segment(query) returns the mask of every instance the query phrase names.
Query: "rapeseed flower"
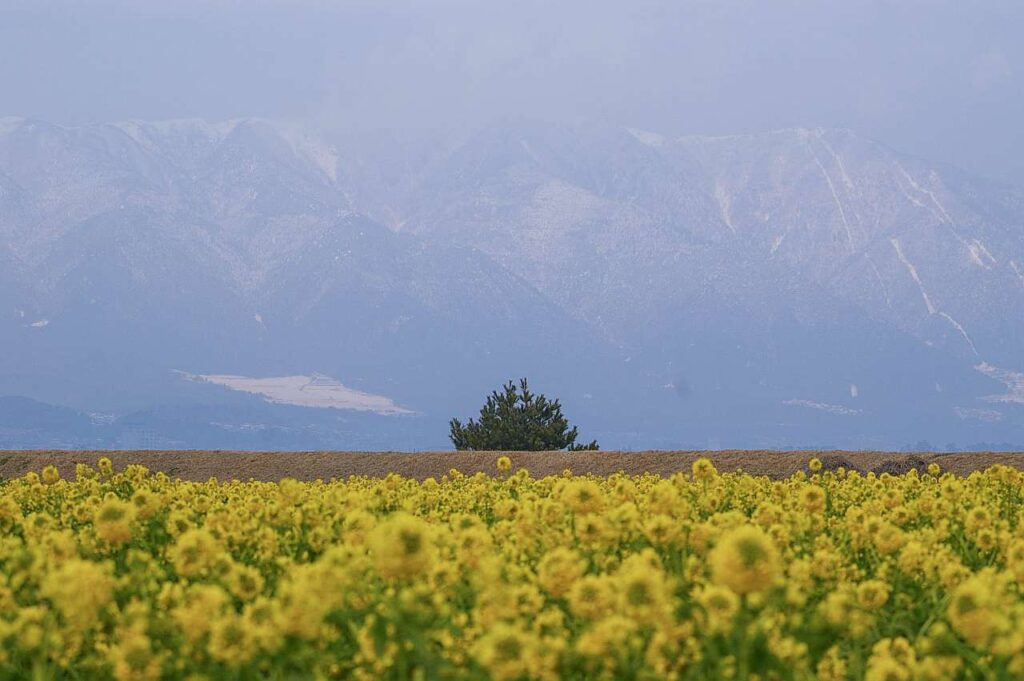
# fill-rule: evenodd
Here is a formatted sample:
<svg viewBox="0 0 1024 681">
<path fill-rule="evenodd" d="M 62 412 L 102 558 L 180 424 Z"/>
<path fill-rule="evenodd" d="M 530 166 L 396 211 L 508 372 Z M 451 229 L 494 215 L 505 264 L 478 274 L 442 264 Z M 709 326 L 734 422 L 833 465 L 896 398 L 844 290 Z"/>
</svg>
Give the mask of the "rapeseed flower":
<svg viewBox="0 0 1024 681">
<path fill-rule="evenodd" d="M 435 552 L 432 543 L 432 534 L 430 526 L 423 520 L 407 514 L 396 514 L 375 528 L 370 539 L 370 546 L 374 553 L 376 566 L 381 575 L 390 578 L 409 578 L 425 572 L 433 563 Z"/>
<path fill-rule="evenodd" d="M 768 536 L 763 530 L 755 526 L 742 526 L 723 535 L 713 550 L 709 559 L 714 583 L 728 587 L 738 594 L 746 594 L 761 591 L 771 586 L 779 574 L 779 558 L 777 550 Z"/>
<path fill-rule="evenodd" d="M 108 496 L 97 509 L 94 515 L 94 526 L 98 537 L 114 547 L 128 542 L 132 536 L 132 525 L 135 515 L 135 509 L 131 504 L 113 496 Z"/>
<path fill-rule="evenodd" d="M 534 480 L 524 469 L 508 475 L 451 473 L 421 482 L 396 475 L 315 482 L 177 481 L 134 465 L 115 472 L 109 461 L 77 466 L 73 480 L 60 479 L 51 468 L 0 484 L 0 678 L 18 678 L 43 663 L 55 678 L 139 679 L 186 678 L 519 679 L 655 678 L 858 679 L 1024 678 L 1024 476 L 1004 465 L 963 478 L 936 470 L 902 475 L 826 472 L 814 462 L 784 481 L 716 470 L 707 458 L 674 475 L 553 476 Z"/>
</svg>

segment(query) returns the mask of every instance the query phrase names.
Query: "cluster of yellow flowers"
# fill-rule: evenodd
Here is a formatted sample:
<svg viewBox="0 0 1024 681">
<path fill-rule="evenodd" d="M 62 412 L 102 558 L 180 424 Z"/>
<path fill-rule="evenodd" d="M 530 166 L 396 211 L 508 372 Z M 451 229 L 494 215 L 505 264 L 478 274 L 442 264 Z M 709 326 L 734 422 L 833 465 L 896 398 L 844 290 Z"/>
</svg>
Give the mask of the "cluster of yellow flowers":
<svg viewBox="0 0 1024 681">
<path fill-rule="evenodd" d="M 229 679 L 353 678 L 358 679 L 868 679 L 875 680 L 1024 678 L 1024 474 L 1000 465 L 962 479 L 932 468 L 898 477 L 822 470 L 819 460 L 784 481 L 717 471 L 706 458 L 676 476 L 557 476 L 535 479 L 502 456 L 493 475 L 450 473 L 438 480 L 352 478 L 327 482 L 182 482 L 132 465 L 115 474 L 109 460 L 78 468 L 75 481 L 64 481 L 53 466 L 0 485 L 0 678 Z"/>
</svg>

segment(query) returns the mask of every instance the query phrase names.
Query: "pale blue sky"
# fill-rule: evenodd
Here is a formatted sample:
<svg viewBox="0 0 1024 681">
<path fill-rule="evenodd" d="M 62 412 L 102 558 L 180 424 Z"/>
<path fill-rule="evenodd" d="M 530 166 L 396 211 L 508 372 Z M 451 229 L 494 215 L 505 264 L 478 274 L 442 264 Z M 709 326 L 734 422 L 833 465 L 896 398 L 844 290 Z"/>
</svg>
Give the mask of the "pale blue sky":
<svg viewBox="0 0 1024 681">
<path fill-rule="evenodd" d="M 0 115 L 30 116 L 68 123 L 198 116 L 213 119 L 247 116 L 298 119 L 333 128 L 460 126 L 509 115 L 571 120 L 583 118 L 677 134 L 725 134 L 795 126 L 849 127 L 905 151 L 1024 186 L 1024 3 L 1019 0 L 871 0 L 687 1 L 521 0 L 279 0 L 0 0 Z"/>
</svg>

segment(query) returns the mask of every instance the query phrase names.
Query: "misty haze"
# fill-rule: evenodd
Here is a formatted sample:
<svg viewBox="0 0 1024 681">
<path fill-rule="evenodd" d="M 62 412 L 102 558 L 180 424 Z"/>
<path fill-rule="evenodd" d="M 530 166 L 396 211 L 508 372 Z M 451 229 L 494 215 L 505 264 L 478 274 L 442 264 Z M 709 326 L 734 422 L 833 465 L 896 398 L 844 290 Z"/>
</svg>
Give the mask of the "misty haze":
<svg viewBox="0 0 1024 681">
<path fill-rule="evenodd" d="M 448 418 L 473 412 L 485 394 L 511 377 L 527 376 L 538 389 L 558 397 L 581 430 L 613 449 L 729 448 L 988 449 L 1024 446 L 1024 162 L 1021 6 L 999 1 L 968 9 L 951 2 L 831 3 L 551 3 L 253 2 L 19 2 L 0 9 L 0 284 L 0 448 L 431 449 L 448 447 Z"/>
</svg>

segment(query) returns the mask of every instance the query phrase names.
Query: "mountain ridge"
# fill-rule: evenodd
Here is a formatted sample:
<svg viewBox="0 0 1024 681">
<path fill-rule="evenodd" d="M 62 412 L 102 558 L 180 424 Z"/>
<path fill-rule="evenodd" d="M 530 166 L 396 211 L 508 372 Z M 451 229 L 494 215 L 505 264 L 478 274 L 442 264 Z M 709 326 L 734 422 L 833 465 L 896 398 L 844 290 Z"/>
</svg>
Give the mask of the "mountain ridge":
<svg viewBox="0 0 1024 681">
<path fill-rule="evenodd" d="M 0 121 L 0 309 L 0 337 L 11 350 L 0 362 L 0 393 L 20 394 L 89 411 L 142 409 L 176 400 L 212 399 L 173 382 L 170 371 L 259 377 L 324 374 L 419 411 L 436 447 L 448 416 L 472 407 L 478 396 L 512 375 L 531 375 L 578 408 L 583 423 L 602 424 L 614 444 L 646 432 L 653 442 L 705 445 L 736 425 L 735 446 L 829 437 L 840 443 L 913 441 L 930 428 L 972 442 L 1020 438 L 1021 415 L 1015 403 L 983 403 L 999 387 L 978 365 L 1013 373 L 1024 367 L 1024 255 L 1024 198 L 1020 191 L 913 159 L 847 130 L 799 129 L 713 138 L 679 137 L 606 126 L 507 122 L 454 135 L 326 135 L 258 119 L 121 123 L 71 127 L 9 117 Z M 979 436 L 979 409 L 999 412 L 997 435 Z M 827 420 L 859 420 L 866 435 Z M 904 403 L 906 424 L 890 413 Z"/>
</svg>

